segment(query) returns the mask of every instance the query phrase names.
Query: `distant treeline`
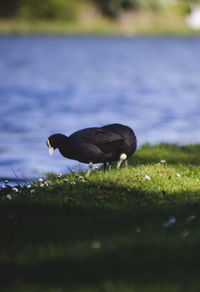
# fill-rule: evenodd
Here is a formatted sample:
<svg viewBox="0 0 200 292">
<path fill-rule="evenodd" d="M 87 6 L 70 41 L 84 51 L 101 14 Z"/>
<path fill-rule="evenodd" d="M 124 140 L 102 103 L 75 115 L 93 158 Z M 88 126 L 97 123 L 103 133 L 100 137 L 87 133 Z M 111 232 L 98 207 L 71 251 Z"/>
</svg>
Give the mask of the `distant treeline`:
<svg viewBox="0 0 200 292">
<path fill-rule="evenodd" d="M 152 9 L 158 11 L 162 9 L 168 5 L 172 5 L 172 3 L 180 8 L 183 13 L 187 13 L 190 8 L 191 3 L 199 2 L 199 0 L 176 0 L 172 1 L 166 0 L 42 0 L 0 0 L 0 18 L 13 18 L 20 17 L 18 18 L 37 19 L 61 19 L 70 20 L 75 19 L 81 6 L 91 4 L 98 6 L 104 16 L 105 15 L 109 17 L 115 17 L 123 10 L 127 10 Z"/>
</svg>

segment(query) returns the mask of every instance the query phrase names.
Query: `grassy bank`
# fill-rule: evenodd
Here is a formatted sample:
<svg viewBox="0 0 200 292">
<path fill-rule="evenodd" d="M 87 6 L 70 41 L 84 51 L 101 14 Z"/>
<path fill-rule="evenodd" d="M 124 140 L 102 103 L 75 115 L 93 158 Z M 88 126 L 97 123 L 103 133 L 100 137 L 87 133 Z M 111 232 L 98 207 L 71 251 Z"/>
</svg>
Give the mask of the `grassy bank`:
<svg viewBox="0 0 200 292">
<path fill-rule="evenodd" d="M 144 35 L 200 35 L 200 30 L 193 30 L 188 27 L 185 20 L 185 16 L 169 13 L 160 13 L 158 14 L 152 11 L 128 12 L 121 13 L 119 17 L 115 20 L 104 17 L 97 11 L 90 9 L 88 9 L 83 11 L 76 20 L 69 22 L 56 20 L 52 21 L 38 20 L 24 20 L 20 19 L 4 20 L 0 19 L 0 34 L 55 34 L 70 35 L 74 34 L 81 35 Z"/>
<path fill-rule="evenodd" d="M 83 173 L 78 175 L 72 174 L 59 176 L 49 175 L 48 179 L 25 187 L 10 188 L 2 189 L 0 193 L 0 291 L 9 291 L 121 291 L 199 291 L 200 233 L 199 225 L 200 221 L 200 145 L 180 146 L 162 144 L 154 146 L 145 145 L 135 153 L 130 161 L 128 169 L 114 170 L 104 173 L 98 170 L 93 171 L 90 177 L 86 180 Z"/>
</svg>

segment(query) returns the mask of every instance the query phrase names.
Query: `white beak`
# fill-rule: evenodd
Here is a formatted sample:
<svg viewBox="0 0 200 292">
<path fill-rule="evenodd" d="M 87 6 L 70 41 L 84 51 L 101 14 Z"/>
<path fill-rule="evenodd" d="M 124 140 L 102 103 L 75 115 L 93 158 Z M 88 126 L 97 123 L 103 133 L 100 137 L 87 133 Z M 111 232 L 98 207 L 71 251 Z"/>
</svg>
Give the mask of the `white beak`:
<svg viewBox="0 0 200 292">
<path fill-rule="evenodd" d="M 49 141 L 49 138 L 47 141 L 47 144 L 49 148 L 49 155 L 52 156 L 54 151 L 54 149 L 51 145 Z"/>
<path fill-rule="evenodd" d="M 54 151 L 54 148 L 53 147 L 49 147 L 49 155 L 52 156 Z"/>
</svg>

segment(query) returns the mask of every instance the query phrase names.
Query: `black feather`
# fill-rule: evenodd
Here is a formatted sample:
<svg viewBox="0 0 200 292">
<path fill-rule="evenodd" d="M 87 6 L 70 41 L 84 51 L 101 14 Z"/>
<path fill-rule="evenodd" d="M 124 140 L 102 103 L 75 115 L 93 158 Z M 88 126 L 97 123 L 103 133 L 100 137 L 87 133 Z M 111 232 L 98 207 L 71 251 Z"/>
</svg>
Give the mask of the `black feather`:
<svg viewBox="0 0 200 292">
<path fill-rule="evenodd" d="M 111 124 L 98 128 L 96 127 L 83 129 L 73 133 L 68 137 L 62 134 L 57 134 L 51 135 L 48 139 L 50 144 L 54 149 L 58 148 L 60 152 L 63 156 L 67 158 L 76 160 L 80 162 L 87 163 L 103 163 L 117 161 L 122 153 L 124 153 L 127 155 L 127 159 L 135 152 L 136 148 L 136 137 L 132 129 L 126 126 L 119 124 Z"/>
</svg>

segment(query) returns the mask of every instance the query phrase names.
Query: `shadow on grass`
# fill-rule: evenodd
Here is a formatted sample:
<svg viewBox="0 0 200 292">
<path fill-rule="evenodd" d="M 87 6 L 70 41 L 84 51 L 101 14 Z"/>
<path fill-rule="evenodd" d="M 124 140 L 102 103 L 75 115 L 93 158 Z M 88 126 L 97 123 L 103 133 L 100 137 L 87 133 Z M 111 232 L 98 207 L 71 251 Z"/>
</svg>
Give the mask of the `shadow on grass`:
<svg viewBox="0 0 200 292">
<path fill-rule="evenodd" d="M 170 252 L 166 249 L 158 249 L 150 245 L 146 250 L 137 245 L 133 248 L 121 247 L 114 251 L 98 252 L 83 259 L 63 259 L 43 261 L 37 264 L 21 265 L 14 264 L 0 265 L 0 271 L 1 285 L 6 285 L 18 282 L 25 284 L 32 283 L 54 285 L 71 285 L 69 286 L 99 284 L 108 281 L 128 281 L 143 286 L 156 282 L 162 284 L 171 283 L 178 283 L 182 285 L 185 290 L 180 291 L 187 291 L 188 286 L 195 282 L 200 282 L 199 277 L 199 258 L 196 257 L 196 252 L 190 252 L 189 257 L 185 255 L 185 249 L 177 251 Z"/>
<path fill-rule="evenodd" d="M 130 210 L 122 207 L 116 210 L 104 207 L 62 206 L 49 206 L 37 203 L 9 202 L 12 204 L 0 205 L 0 219 L 1 235 L 0 244 L 3 249 L 8 248 L 13 253 L 18 250 L 22 250 L 31 244 L 32 248 L 39 246 L 47 246 L 51 244 L 58 250 L 58 254 L 51 258 L 34 262 L 30 259 L 26 264 L 20 264 L 11 260 L 4 264 L 0 263 L 0 286 L 20 284 L 26 284 L 59 285 L 75 287 L 77 285 L 98 285 L 106 281 L 127 281 L 143 287 L 149 283 L 157 282 L 163 285 L 169 282 L 179 284 L 185 288 L 196 282 L 200 283 L 199 276 L 199 263 L 200 257 L 198 253 L 200 237 L 194 242 L 187 241 L 182 238 L 180 233 L 180 224 L 182 230 L 187 227 L 182 223 L 163 231 L 162 222 L 157 220 L 166 219 L 176 209 L 172 206 L 168 209 L 161 204 L 159 207 L 154 205 L 138 206 Z M 89 252 L 82 252 L 77 248 L 80 255 L 59 253 L 59 244 L 68 245 L 79 241 L 91 242 L 97 239 L 102 242 L 102 246 Z M 195 208 L 199 209 L 199 204 L 189 206 L 181 205 L 177 215 L 183 221 Z M 104 245 L 107 240 L 117 242 L 111 247 Z M 135 230 L 138 225 L 142 228 L 141 235 L 136 234 Z M 156 232 L 156 238 L 160 236 L 162 240 L 150 238 Z M 32 257 L 34 258 L 34 251 Z"/>
</svg>

